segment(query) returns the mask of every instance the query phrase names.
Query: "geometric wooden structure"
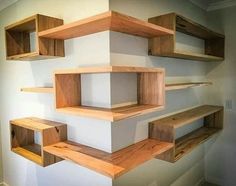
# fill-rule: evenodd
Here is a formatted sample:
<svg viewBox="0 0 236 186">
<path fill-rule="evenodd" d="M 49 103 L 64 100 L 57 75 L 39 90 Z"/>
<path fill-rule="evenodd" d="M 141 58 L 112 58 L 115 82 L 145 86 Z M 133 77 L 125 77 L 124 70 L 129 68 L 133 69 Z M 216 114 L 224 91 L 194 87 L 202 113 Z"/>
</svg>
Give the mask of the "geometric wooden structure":
<svg viewBox="0 0 236 186">
<path fill-rule="evenodd" d="M 194 60 L 205 61 L 224 61 L 224 44 L 225 36 L 221 34 L 214 32 L 203 26 L 197 23 L 196 23 L 189 19 L 175 13 L 167 14 L 151 18 L 149 18 L 149 22 L 175 31 L 173 35 L 161 36 L 156 37 L 149 40 L 149 55 L 153 55 L 178 58 Z M 176 31 L 192 36 L 205 40 L 205 52 L 204 54 L 182 51 L 176 48 Z"/>
<path fill-rule="evenodd" d="M 174 162 L 178 160 L 186 154 L 193 150 L 196 146 L 200 144 L 206 140 L 211 136 L 219 131 L 223 128 L 223 106 L 217 106 L 205 105 L 186 111 L 154 121 L 149 123 L 149 138 L 171 143 L 173 143 L 174 147 L 165 153 L 157 157 L 159 159 L 166 160 L 164 161 Z M 204 118 L 204 126 L 182 137 L 175 139 L 175 130 L 180 127 L 190 124 L 195 121 Z"/>
<path fill-rule="evenodd" d="M 113 153 L 109 153 L 96 149 L 87 146 L 72 142 L 67 141 L 65 142 L 61 142 L 48 146 L 44 147 L 44 151 L 45 151 L 51 154 L 67 160 L 73 161 L 73 162 L 90 169 L 98 172 L 106 176 L 110 177 L 114 179 L 118 177 L 141 164 L 173 148 L 173 144 L 152 139 L 147 139 L 117 151 Z"/>
<path fill-rule="evenodd" d="M 165 94 L 164 79 L 165 73 L 164 69 L 158 68 L 131 67 L 125 66 L 108 66 L 106 67 L 90 67 L 80 68 L 68 70 L 61 70 L 55 72 L 55 82 L 54 86 L 55 90 L 56 106 L 57 111 L 70 114 L 92 117 L 111 121 L 115 121 L 144 114 L 163 109 L 165 102 Z M 122 106 L 115 108 L 101 108 L 81 105 L 81 74 L 108 73 L 122 73 L 137 73 L 137 96 L 137 104 L 128 105 Z"/>
<path fill-rule="evenodd" d="M 6 56 L 7 60 L 38 60 L 59 57 L 64 57 L 64 40 L 53 39 L 39 38 L 38 33 L 44 30 L 59 26 L 63 24 L 63 20 L 55 18 L 37 14 L 35 15 L 5 27 L 6 43 Z M 33 36 L 32 33 L 36 33 Z"/>
<path fill-rule="evenodd" d="M 49 145 L 53 144 L 58 142 L 67 140 L 67 127 L 65 124 L 46 120 L 30 117 L 32 118 L 25 118 L 13 120 L 10 121 L 11 141 L 11 150 L 16 153 L 44 167 L 62 160 L 55 156 L 43 151 L 43 147 Z M 40 144 L 35 144 L 35 132 L 38 132 L 39 136 Z"/>
<path fill-rule="evenodd" d="M 107 12 L 103 13 L 71 23 L 67 24 L 54 28 L 39 32 L 39 37 L 55 39 L 69 39 L 83 36 L 104 31 L 109 30 L 128 34 L 147 38 L 151 38 L 156 37 L 162 35 L 168 35 L 173 34 L 173 30 L 170 30 L 143 20 L 137 19 L 136 18 L 112 11 Z"/>
</svg>

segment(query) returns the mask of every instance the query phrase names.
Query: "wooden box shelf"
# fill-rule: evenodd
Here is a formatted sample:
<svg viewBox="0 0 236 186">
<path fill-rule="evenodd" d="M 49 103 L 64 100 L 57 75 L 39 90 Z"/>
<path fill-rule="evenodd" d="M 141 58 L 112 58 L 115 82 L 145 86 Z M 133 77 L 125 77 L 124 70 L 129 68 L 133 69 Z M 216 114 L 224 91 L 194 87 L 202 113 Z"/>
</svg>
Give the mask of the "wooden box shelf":
<svg viewBox="0 0 236 186">
<path fill-rule="evenodd" d="M 83 36 L 91 34 L 108 30 L 139 36 L 144 37 L 150 38 L 155 37 L 162 35 L 169 35 L 174 33 L 173 31 L 154 24 L 125 15 L 117 12 L 109 11 L 104 13 L 97 15 L 84 19 L 68 24 L 40 32 L 39 35 L 41 37 L 55 39 L 69 39 Z"/>
<path fill-rule="evenodd" d="M 73 162 L 98 172 L 106 176 L 108 176 L 114 179 L 118 177 L 141 164 L 167 151 L 173 147 L 173 143 L 162 142 L 155 140 L 151 139 L 147 139 L 132 145 L 113 153 L 109 153 L 86 146 L 77 143 L 66 141 L 67 142 L 62 142 L 48 146 L 44 147 L 44 151 L 45 151 L 51 154 L 67 160 L 73 161 Z"/>
<path fill-rule="evenodd" d="M 47 166 L 51 164 L 55 163 L 61 160 L 61 159 L 54 156 L 43 151 L 43 146 L 51 145 L 58 142 L 67 140 L 67 128 L 65 124 L 31 117 L 32 118 L 25 118 L 13 120 L 10 121 L 11 139 L 11 150 L 16 153 L 42 166 Z M 42 144 L 35 144 L 35 133 L 38 132 L 39 136 L 38 136 Z"/>
<path fill-rule="evenodd" d="M 110 66 L 106 67 L 97 67 L 81 68 L 69 70 L 63 70 L 55 72 L 55 85 L 54 83 L 56 102 L 56 107 L 58 111 L 71 114 L 78 115 L 93 117 L 97 118 L 111 121 L 115 121 L 144 114 L 158 110 L 163 108 L 165 103 L 165 97 L 164 78 L 165 74 L 164 69 L 156 68 L 133 67 L 121 66 Z M 96 73 L 120 73 L 118 72 L 131 73 L 138 73 L 138 104 L 131 105 L 115 108 L 110 109 L 106 108 L 90 107 L 81 105 L 81 74 Z"/>
<path fill-rule="evenodd" d="M 149 55 L 153 55 L 178 58 L 194 60 L 205 61 L 224 61 L 224 41 L 225 39 L 224 35 L 214 32 L 203 26 L 197 23 L 196 23 L 189 19 L 175 13 L 167 14 L 155 17 L 149 19 L 149 22 L 175 31 L 174 35 L 162 36 L 157 37 L 149 40 Z M 203 54 L 195 53 L 184 51 L 177 49 L 176 44 L 176 31 L 192 36 L 205 40 L 205 53 Z"/>
<path fill-rule="evenodd" d="M 53 39 L 39 38 L 38 35 L 39 32 L 48 29 L 59 26 L 63 24 L 63 20 L 42 15 L 38 14 L 15 23 L 5 27 L 6 45 L 6 56 L 7 60 L 36 60 L 47 59 L 57 57 L 64 57 L 64 40 Z"/>
<path fill-rule="evenodd" d="M 186 154 L 190 152 L 198 145 L 202 143 L 214 134 L 221 130 L 223 127 L 223 106 L 217 106 L 205 105 L 183 112 L 170 116 L 154 121 L 149 124 L 149 138 L 167 142 L 174 144 L 174 148 L 165 153 L 158 157 L 160 159 L 171 162 L 174 162 L 178 160 Z M 182 127 L 200 119 L 204 117 L 204 126 L 182 137 L 175 139 L 175 129 Z"/>
</svg>

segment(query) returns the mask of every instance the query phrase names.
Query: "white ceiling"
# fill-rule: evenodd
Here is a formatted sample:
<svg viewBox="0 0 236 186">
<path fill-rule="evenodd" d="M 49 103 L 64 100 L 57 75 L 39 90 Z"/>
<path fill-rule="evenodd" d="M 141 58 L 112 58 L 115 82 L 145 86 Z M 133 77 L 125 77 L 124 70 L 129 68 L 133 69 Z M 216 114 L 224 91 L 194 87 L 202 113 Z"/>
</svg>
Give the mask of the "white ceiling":
<svg viewBox="0 0 236 186">
<path fill-rule="evenodd" d="M 0 11 L 9 6 L 19 0 L 0 0 Z"/>
<path fill-rule="evenodd" d="M 233 6 L 236 6 L 236 0 L 189 0 L 193 3 L 203 9 L 207 11 L 211 11 L 225 8 Z"/>
</svg>

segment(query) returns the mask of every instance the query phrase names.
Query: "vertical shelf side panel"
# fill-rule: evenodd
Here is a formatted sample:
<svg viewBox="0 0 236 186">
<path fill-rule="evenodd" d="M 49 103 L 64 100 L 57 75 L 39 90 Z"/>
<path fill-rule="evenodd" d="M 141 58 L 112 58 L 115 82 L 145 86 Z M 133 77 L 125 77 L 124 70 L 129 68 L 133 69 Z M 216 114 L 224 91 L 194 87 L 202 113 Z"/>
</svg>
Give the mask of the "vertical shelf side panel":
<svg viewBox="0 0 236 186">
<path fill-rule="evenodd" d="M 56 107 L 57 108 L 69 107 L 76 106 L 80 106 L 81 104 L 81 78 L 80 74 L 55 74 L 55 86 L 54 84 L 55 89 Z"/>
<path fill-rule="evenodd" d="M 52 56 L 59 56 L 63 57 L 65 56 L 64 45 L 64 40 L 54 39 L 42 38 L 38 37 L 38 48 L 39 54 L 43 55 Z M 38 32 L 52 28 L 63 25 L 63 21 L 62 19 L 54 18 L 46 16 L 41 15 L 37 15 L 37 34 L 38 36 Z"/>
<path fill-rule="evenodd" d="M 219 37 L 213 37 L 215 38 L 205 39 L 205 54 L 208 55 L 220 57 L 224 58 L 225 56 L 225 50 L 224 52 L 225 48 L 225 38 Z"/>
<path fill-rule="evenodd" d="M 210 115 L 205 117 L 204 120 L 204 124 L 206 127 L 213 128 L 223 129 L 224 117 L 224 111 L 223 109 Z"/>
</svg>

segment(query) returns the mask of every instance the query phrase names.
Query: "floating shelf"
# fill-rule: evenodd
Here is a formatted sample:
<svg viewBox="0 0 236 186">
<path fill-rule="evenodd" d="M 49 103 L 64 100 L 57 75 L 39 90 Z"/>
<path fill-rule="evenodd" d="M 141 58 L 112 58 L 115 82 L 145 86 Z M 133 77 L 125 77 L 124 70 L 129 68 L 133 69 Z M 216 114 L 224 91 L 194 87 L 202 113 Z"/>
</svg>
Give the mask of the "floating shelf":
<svg viewBox="0 0 236 186">
<path fill-rule="evenodd" d="M 180 83 L 166 84 L 165 89 L 167 91 L 175 90 L 184 89 L 196 87 L 207 86 L 212 85 L 212 83 L 210 82 L 192 82 L 188 83 Z"/>
<path fill-rule="evenodd" d="M 42 166 L 47 166 L 57 162 L 62 160 L 54 156 L 43 151 L 43 147 L 49 145 L 62 141 L 67 140 L 67 128 L 65 124 L 41 119 L 37 118 L 24 118 L 10 121 L 11 135 L 11 150 L 16 153 Z M 40 135 L 39 137 L 41 140 L 41 145 L 35 143 L 35 137 L 37 131 Z"/>
<path fill-rule="evenodd" d="M 91 34 L 108 30 L 139 36 L 144 37 L 150 38 L 155 37 L 162 35 L 169 35 L 174 33 L 173 31 L 142 20 L 138 19 L 113 11 L 109 11 L 104 13 L 97 15 L 84 19 L 68 24 L 40 32 L 39 37 L 49 38 L 54 39 L 69 39 L 83 36 Z"/>
<path fill-rule="evenodd" d="M 149 138 L 154 139 L 161 141 L 169 142 L 174 144 L 174 148 L 170 150 L 161 155 L 157 158 L 170 162 L 175 162 L 188 153 L 193 150 L 196 146 L 200 144 L 206 140 L 214 134 L 219 131 L 223 128 L 223 107 L 219 106 L 204 105 L 187 111 L 183 112 L 154 121 L 149 124 Z M 204 125 L 203 127 L 192 132 L 180 138 L 175 139 L 175 130 L 180 127 L 187 125 L 204 117 Z"/>
<path fill-rule="evenodd" d="M 189 19 L 175 13 L 168 14 L 155 17 L 149 19 L 149 22 L 175 31 L 174 35 L 163 36 L 159 36 L 155 38 L 149 39 L 149 54 L 159 56 L 179 58 L 192 60 L 207 61 L 224 61 L 224 44 L 225 36 L 221 34 L 214 32 L 203 26 L 197 23 L 196 23 Z M 176 48 L 176 31 L 192 36 L 205 40 L 205 53 L 203 54 L 189 52 L 180 50 Z"/>
<path fill-rule="evenodd" d="M 5 27 L 6 43 L 6 56 L 7 60 L 21 60 L 26 61 L 48 59 L 58 57 L 64 57 L 64 41 L 62 40 L 53 39 L 39 38 L 38 35 L 39 32 L 45 30 L 62 25 L 63 24 L 63 20 L 42 15 L 35 15 Z M 35 45 L 32 44 L 35 43 Z"/>
<path fill-rule="evenodd" d="M 110 66 L 106 67 L 102 67 L 82 68 L 67 70 L 55 71 L 55 85 L 56 107 L 58 111 L 62 112 L 76 115 L 87 116 L 111 121 L 115 121 L 148 113 L 159 110 L 164 108 L 165 99 L 164 76 L 164 69 L 158 68 L 131 67 L 124 66 Z M 138 73 L 138 104 L 131 105 L 110 109 L 94 107 L 89 107 L 81 104 L 81 74 L 96 73 Z"/>
<path fill-rule="evenodd" d="M 53 93 L 54 91 L 53 87 L 29 87 L 25 88 L 21 88 L 21 91 L 24 92 L 40 93 Z"/>
<path fill-rule="evenodd" d="M 60 158 L 72 161 L 80 165 L 96 171 L 106 176 L 108 176 L 114 179 L 118 177 L 141 164 L 155 157 L 172 148 L 173 148 L 173 144 L 165 142 L 161 142 L 156 140 L 151 139 L 147 139 L 142 141 L 135 144 L 113 153 L 109 153 L 86 146 L 76 143 L 67 141 L 44 147 L 44 151 L 56 156 L 60 157 Z"/>
</svg>

